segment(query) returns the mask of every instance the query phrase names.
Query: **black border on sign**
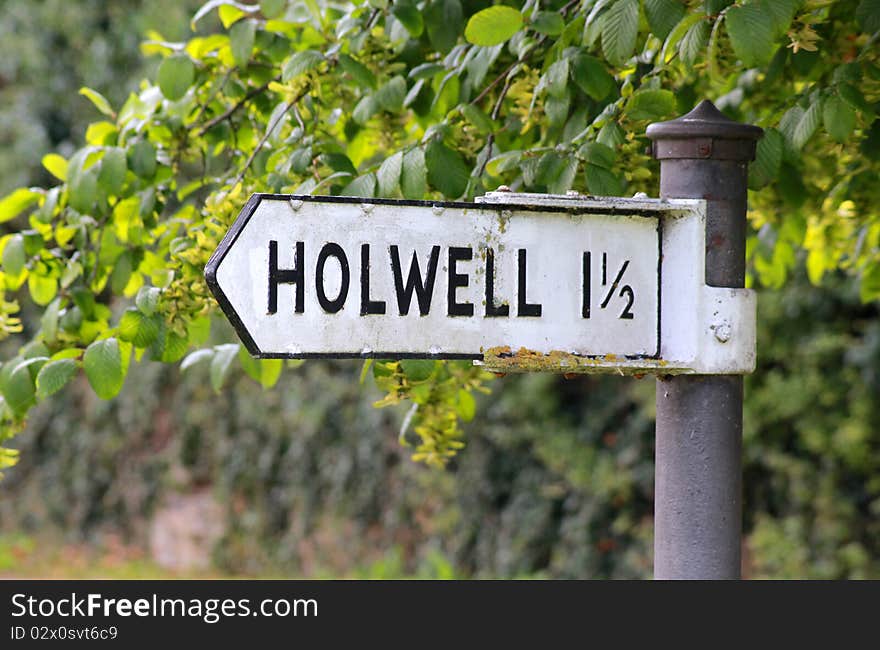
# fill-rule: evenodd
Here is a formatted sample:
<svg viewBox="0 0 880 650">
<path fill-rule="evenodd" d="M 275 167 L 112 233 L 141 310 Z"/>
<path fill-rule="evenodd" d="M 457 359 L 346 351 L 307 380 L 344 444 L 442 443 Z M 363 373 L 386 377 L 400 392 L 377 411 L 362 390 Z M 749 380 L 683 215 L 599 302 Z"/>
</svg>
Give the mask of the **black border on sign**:
<svg viewBox="0 0 880 650">
<path fill-rule="evenodd" d="M 372 358 L 417 359 L 482 360 L 483 354 L 424 353 L 372 351 L 368 353 L 265 353 L 260 351 L 241 319 L 218 284 L 217 272 L 221 263 L 263 200 L 278 200 L 285 201 L 298 200 L 315 203 L 361 204 L 468 209 L 508 210 L 520 212 L 546 212 L 570 214 L 633 215 L 657 219 L 658 253 L 657 320 L 657 349 L 654 355 L 624 355 L 629 360 L 660 358 L 661 340 L 662 234 L 662 220 L 657 210 L 634 208 L 621 209 L 615 206 L 586 207 L 549 205 L 545 206 L 522 205 L 517 203 L 482 203 L 451 201 L 401 200 L 393 199 L 263 193 L 255 193 L 249 199 L 207 263 L 204 273 L 209 289 L 250 354 L 255 357 L 265 359 L 361 359 Z M 583 355 L 584 358 L 597 358 L 602 355 Z"/>
</svg>

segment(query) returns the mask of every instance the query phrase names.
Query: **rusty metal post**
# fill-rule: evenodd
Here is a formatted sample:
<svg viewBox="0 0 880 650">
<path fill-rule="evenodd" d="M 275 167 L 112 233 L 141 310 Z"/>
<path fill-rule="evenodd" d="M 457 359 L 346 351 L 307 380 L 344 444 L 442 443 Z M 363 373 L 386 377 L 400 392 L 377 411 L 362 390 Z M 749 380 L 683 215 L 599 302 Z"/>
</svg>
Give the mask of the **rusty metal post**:
<svg viewBox="0 0 880 650">
<path fill-rule="evenodd" d="M 739 579 L 741 571 L 742 470 L 741 465 L 743 387 L 742 376 L 732 375 L 659 377 L 656 389 L 656 433 L 654 579 Z M 712 103 L 706 100 L 685 116 L 672 121 L 650 125 L 646 133 L 653 141 L 653 155 L 661 161 L 660 198 L 694 198 L 707 200 L 706 253 L 706 284 L 719 287 L 744 287 L 745 272 L 745 247 L 748 162 L 754 159 L 761 128 L 728 120 Z"/>
</svg>

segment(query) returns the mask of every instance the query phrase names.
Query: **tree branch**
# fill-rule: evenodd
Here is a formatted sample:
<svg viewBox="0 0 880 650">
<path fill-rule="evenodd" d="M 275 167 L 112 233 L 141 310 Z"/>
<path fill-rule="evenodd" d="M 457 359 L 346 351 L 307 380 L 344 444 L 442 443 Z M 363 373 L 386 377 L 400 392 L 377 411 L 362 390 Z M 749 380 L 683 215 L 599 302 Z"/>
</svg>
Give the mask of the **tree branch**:
<svg viewBox="0 0 880 650">
<path fill-rule="evenodd" d="M 206 101 L 199 106 L 199 111 L 193 121 L 197 123 L 204 115 L 208 106 L 225 86 L 229 79 L 234 68 L 228 68 L 225 73 L 220 82 L 215 89 L 206 100 Z"/>
<path fill-rule="evenodd" d="M 227 119 L 240 109 L 240 108 L 254 97 L 267 90 L 271 83 L 280 81 L 281 76 L 279 75 L 259 87 L 252 89 L 235 104 L 219 115 L 216 116 L 203 125 L 196 134 L 200 136 L 221 122 Z"/>
<path fill-rule="evenodd" d="M 311 85 L 307 84 L 296 96 L 285 104 L 284 108 L 268 126 L 264 134 L 251 153 L 232 184 L 233 187 L 243 180 L 245 173 L 261 150 L 272 133 L 284 117 L 311 89 Z"/>
</svg>

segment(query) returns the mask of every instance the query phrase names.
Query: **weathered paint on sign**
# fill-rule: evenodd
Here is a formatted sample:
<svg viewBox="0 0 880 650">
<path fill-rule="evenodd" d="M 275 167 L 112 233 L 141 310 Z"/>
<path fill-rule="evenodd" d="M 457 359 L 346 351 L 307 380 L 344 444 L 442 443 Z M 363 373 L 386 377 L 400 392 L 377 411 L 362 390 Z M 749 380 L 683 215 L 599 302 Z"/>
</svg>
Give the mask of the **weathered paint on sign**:
<svg viewBox="0 0 880 650">
<path fill-rule="evenodd" d="M 660 350 L 660 213 L 646 209 L 639 201 L 573 208 L 569 205 L 530 206 L 481 203 L 436 203 L 277 195 L 254 195 L 208 264 L 206 273 L 212 290 L 250 352 L 261 357 L 416 357 L 484 359 L 484 355 L 522 349 L 537 354 L 565 353 L 584 357 L 657 358 Z"/>
</svg>

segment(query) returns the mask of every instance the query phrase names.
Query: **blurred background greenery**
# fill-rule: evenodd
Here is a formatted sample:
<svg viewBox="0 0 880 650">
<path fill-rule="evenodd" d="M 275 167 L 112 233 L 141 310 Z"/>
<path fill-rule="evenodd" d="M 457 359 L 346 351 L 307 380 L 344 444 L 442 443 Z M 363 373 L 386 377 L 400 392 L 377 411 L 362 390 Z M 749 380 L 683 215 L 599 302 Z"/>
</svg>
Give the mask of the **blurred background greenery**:
<svg viewBox="0 0 880 650">
<path fill-rule="evenodd" d="M 122 395 L 111 403 L 98 400 L 81 379 L 50 404 L 39 406 L 15 445 L 23 450 L 21 461 L 0 484 L 0 576 L 62 577 L 180 577 L 229 575 L 296 577 L 470 577 L 634 578 L 651 576 L 653 473 L 653 379 L 509 377 L 494 383 L 467 429 L 468 446 L 444 472 L 412 463 L 396 440 L 403 413 L 372 408 L 376 389 L 358 383 L 358 362 L 312 362 L 285 372 L 278 386 L 267 393 L 242 375 L 215 396 L 205 375 L 151 363 L 129 377 Z M 780 291 L 761 290 L 759 301 L 759 368 L 746 384 L 744 576 L 748 577 L 879 578 L 880 572 L 880 324 L 877 303 L 862 305 L 852 281 L 831 277 L 818 289 L 797 275 Z M 119 3 L 108 0 L 5 0 L 0 11 L 0 195 L 17 185 L 49 183 L 39 159 L 49 150 L 70 151 L 82 138 L 93 108 L 76 90 L 86 84 L 118 103 L 147 71 L 137 46 L 149 28 L 171 38 L 183 37 L 198 2 L 147 0 Z"/>
</svg>

